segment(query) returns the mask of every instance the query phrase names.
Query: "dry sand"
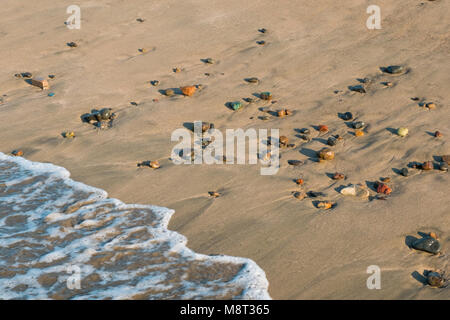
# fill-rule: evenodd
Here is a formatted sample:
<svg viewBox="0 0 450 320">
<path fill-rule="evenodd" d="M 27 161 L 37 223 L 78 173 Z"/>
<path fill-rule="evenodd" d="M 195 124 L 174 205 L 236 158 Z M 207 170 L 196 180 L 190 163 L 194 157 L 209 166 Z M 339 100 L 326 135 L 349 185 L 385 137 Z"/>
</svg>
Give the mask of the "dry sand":
<svg viewBox="0 0 450 320">
<path fill-rule="evenodd" d="M 201 253 L 217 253 L 251 258 L 267 273 L 272 298 L 280 299 L 449 299 L 449 289 L 433 289 L 422 284 L 417 274 L 429 269 L 449 270 L 450 227 L 448 174 L 435 170 L 405 178 L 394 173 L 412 161 L 425 161 L 442 154 L 449 154 L 450 52 L 450 3 L 444 0 L 430 1 L 421 0 L 377 1 L 382 11 L 382 30 L 366 29 L 368 1 L 258 1 L 176 0 L 134 1 L 78 1 L 82 11 L 81 30 L 70 30 L 63 24 L 68 16 L 66 9 L 73 1 L 24 1 L 3 0 L 0 12 L 0 95 L 5 95 L 0 106 L 0 151 L 7 153 L 20 147 L 29 160 L 52 163 L 68 168 L 74 180 L 107 190 L 111 196 L 128 203 L 154 204 L 176 209 L 170 228 L 187 236 L 190 248 Z M 259 165 L 175 165 L 168 160 L 174 143 L 169 140 L 172 131 L 194 120 L 212 121 L 216 128 L 277 128 L 298 147 L 282 151 L 281 168 L 275 176 L 260 176 Z M 336 159 L 323 165 L 313 162 L 297 168 L 287 165 L 288 158 L 304 160 L 325 145 L 320 138 L 306 144 L 296 137 L 296 130 L 310 126 L 328 124 L 331 133 L 344 135 L 344 142 L 335 147 Z M 391 176 L 392 196 L 386 201 L 357 200 L 342 196 L 334 189 L 344 184 L 373 182 L 384 176 Z M 259 101 L 239 112 L 230 111 L 224 104 L 263 91 L 271 91 L 278 102 L 272 105 L 274 110 L 284 107 L 295 111 L 293 116 L 260 121 L 258 108 L 267 105 Z M 417 231 L 435 231 L 441 238 L 444 255 L 432 256 L 410 250 L 405 243 L 406 236 L 418 236 Z M 101 132 L 80 121 L 80 115 L 100 106 L 109 106 L 119 114 L 113 128 Z M 300 177 L 305 180 L 305 190 L 321 191 L 338 204 L 334 210 L 321 211 L 313 207 L 311 199 L 297 201 L 290 193 L 299 189 L 292 180 Z M 13 75 L 26 71 L 42 76 L 57 75 L 50 83 L 54 98 Z M 371 126 L 370 134 L 357 138 L 336 114 L 347 110 Z M 206 88 L 192 97 L 165 98 L 157 90 L 201 83 Z M 381 290 L 368 290 L 366 267 L 377 264 L 381 269 Z M 405 64 L 411 71 L 401 76 L 382 75 L 379 68 L 392 64 Z M 347 87 L 366 77 L 375 79 L 366 94 L 350 93 Z M 159 170 L 136 168 L 137 161 L 159 159 L 162 166 Z M 437 108 L 431 111 L 419 107 L 412 97 L 436 102 Z M 410 133 L 406 138 L 399 138 L 388 129 L 408 126 Z M 336 183 L 326 175 L 337 171 L 345 173 L 349 179 Z M 62 139 L 61 132 L 72 129 L 78 136 L 73 140 Z M 262 79 L 259 85 L 246 84 L 243 79 L 252 76 Z M 212 190 L 222 191 L 222 197 L 211 199 L 207 193 Z M 200 59 L 213 57 L 217 63 L 208 66 Z M 381 81 L 393 81 L 394 87 L 382 88 Z M 162 83 L 153 88 L 148 82 L 156 78 Z M 444 136 L 438 139 L 429 133 L 440 130 Z M 69 48 L 66 42 L 78 42 L 78 48 Z M 265 35 L 257 31 L 263 27 L 269 29 Z M 148 48 L 148 53 L 139 53 L 138 48 Z M 255 43 L 260 40 L 268 42 L 263 47 Z M 183 69 L 179 74 L 171 71 L 176 67 Z"/>
</svg>

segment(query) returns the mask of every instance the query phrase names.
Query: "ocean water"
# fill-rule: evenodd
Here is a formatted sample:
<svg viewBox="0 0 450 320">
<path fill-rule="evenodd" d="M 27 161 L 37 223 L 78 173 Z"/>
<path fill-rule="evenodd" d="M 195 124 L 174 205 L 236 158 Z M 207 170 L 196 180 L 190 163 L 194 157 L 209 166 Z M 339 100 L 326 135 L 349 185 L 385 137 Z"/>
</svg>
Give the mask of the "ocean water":
<svg viewBox="0 0 450 320">
<path fill-rule="evenodd" d="M 117 199 L 108 198 L 107 192 L 72 180 L 67 170 L 51 164 L 32 162 L 20 157 L 13 157 L 0 153 L 0 299 L 270 299 L 265 272 L 249 259 L 219 255 L 211 256 L 198 254 L 186 247 L 187 238 L 166 228 L 174 211 L 163 207 L 131 204 L 126 204 Z"/>
</svg>

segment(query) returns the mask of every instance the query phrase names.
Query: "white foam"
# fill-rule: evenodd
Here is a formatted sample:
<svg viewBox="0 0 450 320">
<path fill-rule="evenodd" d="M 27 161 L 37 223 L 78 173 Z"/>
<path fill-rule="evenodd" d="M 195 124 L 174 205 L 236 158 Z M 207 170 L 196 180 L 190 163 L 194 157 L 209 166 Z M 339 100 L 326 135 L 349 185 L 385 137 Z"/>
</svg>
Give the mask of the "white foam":
<svg viewBox="0 0 450 320">
<path fill-rule="evenodd" d="M 0 211 L 9 210 L 8 215 L 0 214 L 0 247 L 6 248 L 6 255 L 0 254 L 0 271 L 6 267 L 14 272 L 13 277 L 0 278 L 0 299 L 33 298 L 48 299 L 54 292 L 62 292 L 62 286 L 71 275 L 67 273 L 68 266 L 79 265 L 84 277 L 96 275 L 102 285 L 91 286 L 79 293 L 73 292 L 72 299 L 100 299 L 104 298 L 125 299 L 151 291 L 150 299 L 163 299 L 175 296 L 182 299 L 195 299 L 221 296 L 235 289 L 243 290 L 235 299 L 270 299 L 265 272 L 249 259 L 219 255 L 211 256 L 196 253 L 186 247 L 187 238 L 166 228 L 174 211 L 170 209 L 151 205 L 125 204 L 119 200 L 109 198 L 105 191 L 71 180 L 70 174 L 66 169 L 47 163 L 32 162 L 20 157 L 11 157 L 0 152 L 0 186 L 6 186 L 3 194 L 0 188 Z M 194 263 L 207 267 L 213 264 L 233 264 L 243 267 L 230 279 L 222 280 L 219 272 L 216 279 L 205 281 L 192 280 L 188 275 L 189 267 Z M 60 273 L 55 283 L 45 286 L 38 279 L 45 274 Z M 90 261 L 103 254 L 113 255 L 96 267 Z M 6 219 L 14 215 L 26 217 L 25 222 L 8 224 Z M 176 286 L 169 280 L 176 270 Z M 28 285 L 24 290 L 14 290 L 19 284 Z M 149 226 L 147 215 L 155 216 Z M 148 263 L 140 265 L 140 259 L 148 259 Z M 75 208 L 66 213 L 67 206 Z M 6 260 L 13 258 L 13 263 Z M 136 237 L 132 235 L 143 233 Z"/>
</svg>

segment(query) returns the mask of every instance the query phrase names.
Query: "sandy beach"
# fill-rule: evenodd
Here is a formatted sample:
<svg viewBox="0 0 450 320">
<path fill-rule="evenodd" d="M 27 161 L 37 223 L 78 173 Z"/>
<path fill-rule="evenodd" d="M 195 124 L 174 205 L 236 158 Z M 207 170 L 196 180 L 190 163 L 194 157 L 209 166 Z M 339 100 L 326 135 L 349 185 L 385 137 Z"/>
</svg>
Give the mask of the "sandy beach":
<svg viewBox="0 0 450 320">
<path fill-rule="evenodd" d="M 381 30 L 369 30 L 366 26 L 368 1 L 345 1 L 251 1 L 219 0 L 160 1 L 80 0 L 81 29 L 70 30 L 64 23 L 69 16 L 65 10 L 73 1 L 24 1 L 2 0 L 0 32 L 0 151 L 6 154 L 21 149 L 26 159 L 58 165 L 70 171 L 72 179 L 107 191 L 110 196 L 130 204 L 151 204 L 175 210 L 168 228 L 187 237 L 189 248 L 200 254 L 221 254 L 252 259 L 266 274 L 272 299 L 446 299 L 450 297 L 448 288 L 430 288 L 422 276 L 425 270 L 450 271 L 450 186 L 448 173 L 438 169 L 442 155 L 450 155 L 450 111 L 450 3 L 446 1 L 379 0 L 376 4 L 381 8 Z M 170 159 L 175 142 L 171 141 L 171 132 L 197 120 L 212 122 L 216 129 L 277 129 L 296 147 L 280 149 L 280 168 L 276 175 L 260 175 L 260 165 L 175 165 Z M 412 237 L 420 238 L 419 232 L 437 234 L 442 247 L 440 256 L 412 250 L 408 242 Z M 112 127 L 102 130 L 82 121 L 81 115 L 108 106 L 117 116 Z M 381 290 L 368 290 L 366 269 L 373 264 L 381 268 Z M 370 192 L 370 197 L 363 199 L 340 194 L 341 186 L 360 183 Z M 179 95 L 168 97 L 163 94 L 165 89 L 202 84 L 203 88 L 190 97 Z M 51 89 L 43 90 L 14 75 L 26 72 L 47 78 Z M 341 120 L 339 113 L 352 112 L 354 119 L 370 125 L 361 137 L 356 136 L 350 121 Z M 373 184 L 386 177 L 392 192 L 384 201 L 379 199 Z M 398 172 L 413 162 L 433 161 L 434 170 L 410 169 L 407 178 Z M 328 146 L 335 154 L 335 160 L 318 162 L 316 152 Z M 297 199 L 292 194 L 301 190 L 325 193 L 325 197 Z M 136 167 L 139 162 L 157 159 L 162 167 L 156 170 Z M 381 70 L 391 65 L 402 65 L 405 71 L 397 76 Z M 315 208 L 315 200 L 333 201 L 334 207 L 329 210 Z M 275 112 L 281 109 L 291 109 L 292 115 L 278 118 L 261 107 Z M 242 100 L 243 109 L 234 112 L 225 104 Z M 327 140 L 332 134 L 343 137 L 337 145 L 327 146 Z M 260 100 L 258 94 L 265 91 L 273 93 L 272 101 Z M 299 131 L 302 127 L 310 130 L 309 140 L 303 140 Z M 400 127 L 408 128 L 409 134 L 402 138 L 395 132 Z M 366 93 L 352 92 L 348 87 L 363 85 Z M 334 172 L 345 173 L 346 180 L 332 180 Z M 74 131 L 75 139 L 64 139 L 61 133 Z M 306 161 L 300 166 L 289 165 L 288 160 Z M 250 76 L 259 78 L 258 84 L 245 82 Z M 323 134 L 316 129 L 325 124 L 329 131 Z M 220 192 L 216 199 L 207 194 L 211 191 Z M 214 64 L 204 63 L 205 58 L 214 58 Z M 243 99 L 253 97 L 255 102 L 247 104 Z M 426 108 L 425 103 L 435 103 L 435 108 Z M 151 80 L 159 80 L 159 86 L 152 86 Z M 300 178 L 305 182 L 300 186 L 294 182 Z M 443 137 L 434 137 L 437 130 Z M 67 46 L 74 41 L 78 47 Z"/>
</svg>

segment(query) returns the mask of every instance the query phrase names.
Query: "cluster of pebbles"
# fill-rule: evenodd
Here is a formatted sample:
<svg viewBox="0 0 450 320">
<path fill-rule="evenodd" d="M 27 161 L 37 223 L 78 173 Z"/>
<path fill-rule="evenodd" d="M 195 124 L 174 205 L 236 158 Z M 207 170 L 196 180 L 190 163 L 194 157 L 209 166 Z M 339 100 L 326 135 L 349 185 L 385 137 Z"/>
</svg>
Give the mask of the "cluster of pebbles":
<svg viewBox="0 0 450 320">
<path fill-rule="evenodd" d="M 83 114 L 81 117 L 82 121 L 93 125 L 98 128 L 103 129 L 105 129 L 112 126 L 113 120 L 117 118 L 117 114 L 113 113 L 111 108 L 103 108 L 99 110 L 94 109 L 89 113 Z"/>
</svg>

